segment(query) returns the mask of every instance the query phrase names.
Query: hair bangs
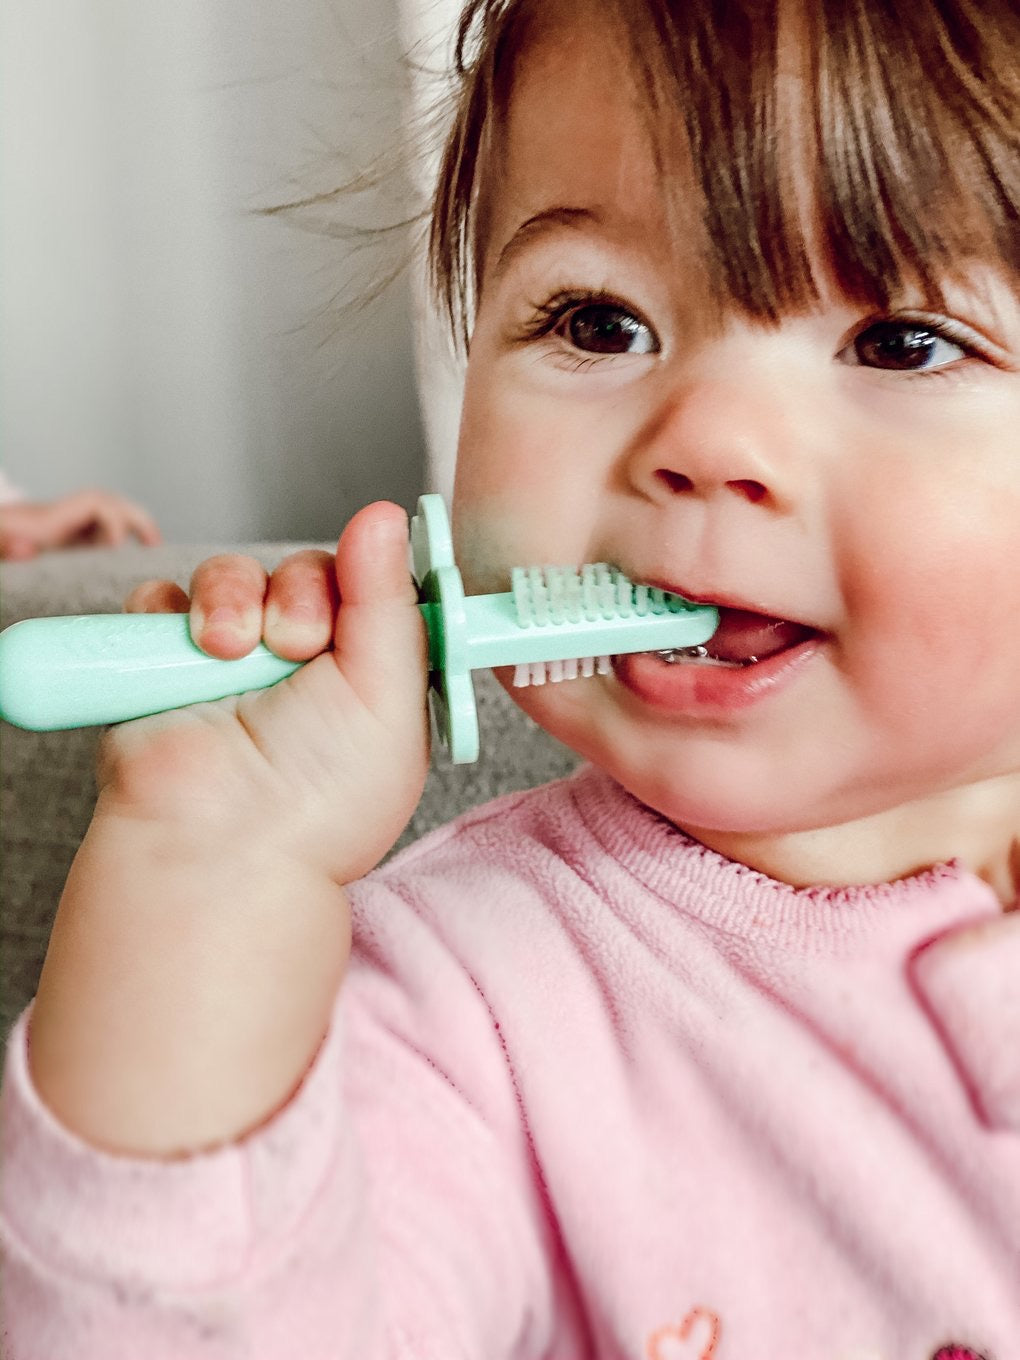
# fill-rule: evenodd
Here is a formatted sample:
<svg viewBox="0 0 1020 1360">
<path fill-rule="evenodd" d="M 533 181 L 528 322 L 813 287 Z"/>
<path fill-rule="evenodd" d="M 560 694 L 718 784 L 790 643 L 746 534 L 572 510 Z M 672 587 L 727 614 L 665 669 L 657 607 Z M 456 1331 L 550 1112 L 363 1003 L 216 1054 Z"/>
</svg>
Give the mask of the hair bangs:
<svg viewBox="0 0 1020 1360">
<path fill-rule="evenodd" d="M 665 197 L 679 231 L 697 230 L 711 294 L 721 314 L 735 309 L 768 323 L 811 307 L 832 290 L 857 303 L 883 308 L 910 290 L 942 308 L 944 285 L 964 282 L 978 264 L 1020 275 L 1020 13 L 1010 0 L 917 0 L 908 6 L 870 0 L 602 0 L 596 5 L 573 5 L 559 22 L 605 22 L 627 52 Z M 466 337 L 480 248 L 479 183 L 493 138 L 504 125 L 516 66 L 531 39 L 532 0 L 471 0 L 462 16 L 458 44 L 459 103 L 439 179 L 429 245 L 433 282 L 451 320 Z"/>
<path fill-rule="evenodd" d="M 899 6 L 825 0 L 817 12 L 815 102 L 818 147 L 818 190 L 823 231 L 835 280 L 845 296 L 886 306 L 897 292 L 913 286 L 942 307 L 945 282 L 965 283 L 975 265 L 986 265 L 1020 278 L 1020 11 L 1013 5 L 938 2 Z"/>
</svg>

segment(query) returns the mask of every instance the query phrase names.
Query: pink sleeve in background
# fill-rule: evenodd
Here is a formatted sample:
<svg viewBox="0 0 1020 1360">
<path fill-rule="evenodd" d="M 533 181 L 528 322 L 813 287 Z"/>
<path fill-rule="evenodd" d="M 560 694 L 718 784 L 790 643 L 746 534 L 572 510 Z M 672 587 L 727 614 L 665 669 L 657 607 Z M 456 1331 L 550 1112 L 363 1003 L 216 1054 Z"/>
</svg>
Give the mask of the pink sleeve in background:
<svg viewBox="0 0 1020 1360">
<path fill-rule="evenodd" d="M 0 506 L 19 503 L 25 500 L 24 493 L 10 482 L 5 473 L 0 468 Z"/>
</svg>

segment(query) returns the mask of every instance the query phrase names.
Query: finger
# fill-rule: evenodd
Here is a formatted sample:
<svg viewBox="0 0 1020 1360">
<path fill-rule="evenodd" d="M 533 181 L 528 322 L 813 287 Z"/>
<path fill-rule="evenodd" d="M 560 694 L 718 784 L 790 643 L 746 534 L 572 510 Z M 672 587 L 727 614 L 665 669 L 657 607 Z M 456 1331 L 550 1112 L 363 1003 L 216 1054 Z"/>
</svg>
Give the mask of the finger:
<svg viewBox="0 0 1020 1360">
<path fill-rule="evenodd" d="M 129 522 L 125 507 L 116 500 L 99 494 L 91 507 L 91 523 L 84 527 L 84 532 L 90 542 L 95 545 L 119 547 L 125 543 L 129 535 Z"/>
<path fill-rule="evenodd" d="M 146 546 L 156 546 L 162 542 L 162 534 L 155 520 L 147 510 L 131 501 L 126 501 L 125 508 L 127 526 L 131 534 Z"/>
<path fill-rule="evenodd" d="M 417 593 L 409 571 L 407 515 L 399 506 L 379 501 L 360 511 L 347 525 L 336 550 L 336 570 L 341 599 L 334 642 L 337 660 L 349 682 L 366 701 L 387 689 L 406 692 L 409 666 L 414 666 L 423 690 L 427 671 L 427 643 L 423 619 L 417 605 Z"/>
<path fill-rule="evenodd" d="M 263 607 L 267 582 L 266 571 L 255 559 L 237 554 L 224 554 L 203 561 L 192 576 L 190 621 L 191 635 L 196 644 L 210 654 L 225 659 L 233 659 L 248 654 L 260 640 L 262 633 Z"/>
<path fill-rule="evenodd" d="M 67 547 L 99 547 L 116 546 L 116 540 L 106 524 L 98 517 L 94 517 L 71 530 L 65 530 L 62 536 L 60 546 Z"/>
<path fill-rule="evenodd" d="M 38 545 L 30 536 L 13 533 L 0 538 L 0 560 L 23 561 L 28 560 L 36 556 L 38 551 Z"/>
<path fill-rule="evenodd" d="M 189 598 L 185 591 L 173 581 L 165 580 L 155 580 L 145 582 L 134 588 L 125 600 L 123 607 L 124 612 L 135 613 L 187 613 L 189 609 Z"/>
<path fill-rule="evenodd" d="M 133 531 L 133 521 L 136 510 L 132 503 L 117 494 L 89 488 L 63 498 L 53 505 L 55 530 L 61 545 L 84 544 L 118 547 L 122 545 Z"/>
<path fill-rule="evenodd" d="M 324 551 L 311 549 L 294 554 L 283 561 L 271 575 L 267 592 L 263 623 L 263 640 L 272 651 L 288 660 L 305 661 L 327 649 L 332 643 L 337 606 L 339 597 L 333 555 Z"/>
<path fill-rule="evenodd" d="M 81 491 L 59 499 L 48 506 L 47 533 L 49 547 L 71 546 L 77 542 L 94 541 L 102 531 L 102 521 L 99 512 L 99 493 L 91 491 Z"/>
<path fill-rule="evenodd" d="M 109 513 L 111 525 L 116 520 L 116 530 L 119 535 L 116 542 L 121 543 L 131 536 L 147 546 L 155 546 L 162 542 L 162 536 L 154 519 L 144 508 L 121 496 L 106 495 L 106 504 L 101 507 L 101 513 Z"/>
<path fill-rule="evenodd" d="M 127 517 L 118 506 L 102 506 L 96 511 L 93 528 L 90 536 L 93 542 L 99 545 L 114 547 L 121 547 L 128 538 L 128 526 Z"/>
<path fill-rule="evenodd" d="M 131 519 L 131 529 L 136 538 L 145 546 L 159 546 L 163 541 L 162 532 L 154 519 L 139 507 L 135 507 Z"/>
</svg>

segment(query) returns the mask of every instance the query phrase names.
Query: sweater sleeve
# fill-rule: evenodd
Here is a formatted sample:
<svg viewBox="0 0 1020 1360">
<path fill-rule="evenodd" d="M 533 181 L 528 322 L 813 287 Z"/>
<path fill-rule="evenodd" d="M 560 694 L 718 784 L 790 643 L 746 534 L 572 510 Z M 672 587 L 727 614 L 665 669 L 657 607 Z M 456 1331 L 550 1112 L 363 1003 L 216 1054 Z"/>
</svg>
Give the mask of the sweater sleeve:
<svg viewBox="0 0 1020 1360">
<path fill-rule="evenodd" d="M 388 1360 L 392 1357 L 504 1360 L 545 1351 L 552 1311 L 546 1277 L 546 1231 L 511 1082 L 490 1017 L 477 990 L 431 930 L 382 887 L 373 898 L 385 911 L 387 948 L 369 927 L 370 948 L 356 953 L 328 1034 L 293 1099 L 267 1123 L 237 1143 L 171 1162 L 113 1156 L 82 1143 L 52 1117 L 32 1087 L 28 1066 L 30 1010 L 22 1016 L 9 1042 L 2 1096 L 3 1177 L 0 1186 L 0 1228 L 5 1256 L 4 1360 L 184 1360 Z"/>
</svg>

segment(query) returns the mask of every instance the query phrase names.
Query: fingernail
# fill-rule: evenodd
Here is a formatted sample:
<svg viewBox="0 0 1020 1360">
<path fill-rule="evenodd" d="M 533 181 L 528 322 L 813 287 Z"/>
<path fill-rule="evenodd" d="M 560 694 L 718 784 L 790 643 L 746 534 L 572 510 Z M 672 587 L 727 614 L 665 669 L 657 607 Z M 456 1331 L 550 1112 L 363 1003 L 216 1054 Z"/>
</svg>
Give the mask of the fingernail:
<svg viewBox="0 0 1020 1360">
<path fill-rule="evenodd" d="M 313 606 L 298 604 L 291 605 L 285 612 L 275 605 L 271 604 L 266 607 L 265 618 L 266 632 L 284 631 L 290 635 L 305 635 L 317 638 L 323 627 L 323 619 L 320 611 Z"/>
<path fill-rule="evenodd" d="M 229 606 L 218 606 L 207 616 L 203 616 L 200 611 L 192 611 L 192 625 L 193 635 L 199 635 L 214 629 L 230 633 L 247 635 L 260 633 L 261 610 L 255 609 L 240 610 Z"/>
</svg>

